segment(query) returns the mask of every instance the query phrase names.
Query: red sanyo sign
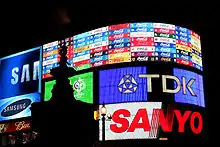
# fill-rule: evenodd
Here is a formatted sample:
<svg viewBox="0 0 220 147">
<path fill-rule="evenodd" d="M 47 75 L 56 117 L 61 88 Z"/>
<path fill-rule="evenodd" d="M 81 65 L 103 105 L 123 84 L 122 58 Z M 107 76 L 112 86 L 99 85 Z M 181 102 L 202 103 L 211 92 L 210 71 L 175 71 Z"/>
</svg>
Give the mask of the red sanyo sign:
<svg viewBox="0 0 220 147">
<path fill-rule="evenodd" d="M 185 130 L 186 123 L 188 120 L 191 129 L 193 133 L 198 134 L 202 131 L 203 127 L 203 120 L 201 114 L 198 112 L 186 111 L 182 114 L 180 110 L 169 109 L 165 115 L 161 107 L 162 103 L 154 102 L 142 102 L 140 103 L 130 103 L 118 104 L 106 105 L 109 114 L 110 113 L 112 117 L 111 121 L 106 122 L 106 139 L 113 140 L 118 139 L 111 135 L 118 134 L 116 135 L 123 134 L 120 138 L 126 139 L 143 138 L 157 138 L 158 130 L 159 126 L 165 132 L 173 132 L 173 123 L 175 118 L 178 123 L 178 132 L 184 132 Z"/>
</svg>

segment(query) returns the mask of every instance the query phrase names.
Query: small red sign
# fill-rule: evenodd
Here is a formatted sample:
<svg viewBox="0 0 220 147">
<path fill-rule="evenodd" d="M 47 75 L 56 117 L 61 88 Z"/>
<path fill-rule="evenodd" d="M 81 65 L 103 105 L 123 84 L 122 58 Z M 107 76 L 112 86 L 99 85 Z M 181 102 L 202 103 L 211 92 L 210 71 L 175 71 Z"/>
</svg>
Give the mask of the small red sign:
<svg viewBox="0 0 220 147">
<path fill-rule="evenodd" d="M 0 133 L 5 133 L 9 132 L 22 131 L 31 129 L 30 122 L 29 120 L 25 120 L 23 121 L 13 122 L 2 124 L 0 124 Z"/>
</svg>

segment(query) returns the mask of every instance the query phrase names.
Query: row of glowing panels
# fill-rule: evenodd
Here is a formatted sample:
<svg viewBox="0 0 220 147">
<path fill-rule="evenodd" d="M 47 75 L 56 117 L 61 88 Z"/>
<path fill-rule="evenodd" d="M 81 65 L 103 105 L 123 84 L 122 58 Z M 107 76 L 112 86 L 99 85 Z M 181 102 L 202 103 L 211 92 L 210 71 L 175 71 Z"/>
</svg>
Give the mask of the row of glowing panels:
<svg viewBox="0 0 220 147">
<path fill-rule="evenodd" d="M 201 50 L 200 39 L 199 35 L 185 28 L 167 24 L 155 23 L 130 23 L 128 24 L 122 24 L 111 26 L 101 28 L 77 35 L 60 41 L 56 41 L 48 44 L 43 45 L 43 78 L 47 77 L 50 72 L 50 69 L 56 67 L 59 61 L 59 57 L 58 52 L 61 46 L 65 44 L 68 48 L 68 54 L 67 52 L 68 61 L 76 70 L 80 70 L 92 67 L 101 65 L 118 63 L 136 61 L 158 61 L 175 62 L 177 63 L 195 67 L 202 70 L 202 63 Z"/>
<path fill-rule="evenodd" d="M 127 103 L 128 102 L 153 101 L 158 100 L 148 95 L 149 92 L 157 93 L 153 87 L 152 89 L 152 83 L 147 82 L 148 80 L 155 83 L 157 85 L 162 85 L 155 82 L 159 82 L 157 78 L 152 78 L 160 76 L 149 74 L 146 67 L 126 67 L 124 68 L 119 68 L 99 71 L 99 104 Z M 203 80 L 202 76 L 194 72 L 176 68 L 173 69 L 173 74 L 169 75 L 170 79 L 168 80 L 175 79 L 173 82 L 172 90 L 163 90 L 167 88 L 165 81 L 166 80 L 162 80 L 162 84 L 163 93 L 167 93 L 167 92 L 174 96 L 174 101 L 177 103 L 182 103 L 196 105 L 201 107 L 205 107 Z M 71 84 L 74 90 L 74 98 L 83 102 L 93 104 L 93 83 L 98 79 L 93 79 L 93 72 L 89 72 L 81 74 L 69 78 Z M 57 81 L 53 80 L 45 83 L 44 101 L 49 101 L 52 96 L 52 90 Z M 160 101 L 168 101 L 164 99 Z M 148 76 L 150 80 L 146 78 Z"/>
</svg>

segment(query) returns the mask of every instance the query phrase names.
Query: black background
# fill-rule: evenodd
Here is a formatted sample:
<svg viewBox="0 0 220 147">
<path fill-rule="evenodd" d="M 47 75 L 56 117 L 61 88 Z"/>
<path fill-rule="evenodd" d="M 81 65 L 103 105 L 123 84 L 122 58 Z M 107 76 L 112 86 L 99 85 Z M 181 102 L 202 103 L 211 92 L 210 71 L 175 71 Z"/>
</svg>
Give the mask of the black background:
<svg viewBox="0 0 220 147">
<path fill-rule="evenodd" d="M 211 134 L 212 141 L 216 141 L 218 134 L 219 126 L 217 119 L 219 110 L 218 109 L 219 102 L 218 87 L 217 85 L 219 81 L 219 60 L 219 37 L 220 11 L 217 2 L 209 1 L 194 1 L 175 1 L 171 2 L 165 1 L 164 2 L 158 1 L 154 2 L 150 1 L 134 1 L 128 2 L 110 1 L 102 2 L 88 1 L 58 2 L 54 5 L 48 2 L 48 4 L 42 2 L 34 1 L 30 3 L 25 2 L 23 3 L 19 2 L 13 2 L 14 5 L 5 3 L 1 7 L 0 13 L 1 23 L 1 46 L 0 57 L 1 57 L 41 45 L 45 43 L 66 37 L 93 29 L 109 25 L 130 22 L 162 22 L 182 26 L 191 29 L 200 34 L 203 54 L 203 63 L 205 75 L 205 90 L 209 115 L 210 131 L 217 135 Z M 70 23 L 66 23 L 65 19 L 62 19 L 61 7 L 69 14 L 68 18 L 71 20 Z"/>
</svg>

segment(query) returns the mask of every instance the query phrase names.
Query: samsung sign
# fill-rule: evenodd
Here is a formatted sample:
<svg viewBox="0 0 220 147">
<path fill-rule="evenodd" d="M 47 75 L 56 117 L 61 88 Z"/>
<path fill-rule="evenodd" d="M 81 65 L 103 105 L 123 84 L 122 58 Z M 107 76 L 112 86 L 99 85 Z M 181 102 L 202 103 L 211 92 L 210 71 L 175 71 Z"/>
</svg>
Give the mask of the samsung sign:
<svg viewBox="0 0 220 147">
<path fill-rule="evenodd" d="M 31 115 L 30 107 L 33 102 L 39 102 L 40 100 L 41 79 L 40 77 L 41 73 L 40 68 L 40 54 L 41 48 L 39 47 L 7 57 L 0 59 L 0 115 L 0 121 L 19 118 L 23 117 L 27 117 Z"/>
</svg>

